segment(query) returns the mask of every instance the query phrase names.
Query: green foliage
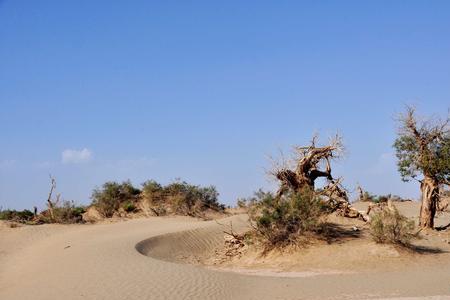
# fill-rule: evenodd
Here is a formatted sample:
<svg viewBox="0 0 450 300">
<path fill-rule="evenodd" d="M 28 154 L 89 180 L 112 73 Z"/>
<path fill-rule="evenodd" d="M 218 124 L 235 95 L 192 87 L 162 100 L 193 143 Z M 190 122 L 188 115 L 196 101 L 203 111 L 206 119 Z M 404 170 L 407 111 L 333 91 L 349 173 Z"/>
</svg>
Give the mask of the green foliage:
<svg viewBox="0 0 450 300">
<path fill-rule="evenodd" d="M 68 224 L 73 223 L 80 223 L 83 221 L 82 218 L 82 214 L 86 211 L 84 206 L 78 206 L 72 201 L 63 201 L 62 205 L 58 206 L 54 208 L 55 222 L 58 223 L 64 223 Z"/>
<path fill-rule="evenodd" d="M 114 214 L 124 203 L 129 202 L 133 203 L 139 199 L 141 191 L 133 186 L 130 181 L 126 181 L 121 183 L 113 182 L 107 182 L 100 188 L 95 188 L 91 196 L 93 203 L 105 217 L 112 217 Z"/>
<path fill-rule="evenodd" d="M 8 210 L 10 209 L 4 210 L 0 209 L 0 220 L 10 221 L 14 222 L 23 223 L 27 223 L 33 220 L 34 216 L 33 212 L 29 210 L 18 211 L 16 210 Z"/>
<path fill-rule="evenodd" d="M 152 204 L 157 204 L 161 203 L 164 199 L 164 189 L 162 185 L 157 182 L 153 180 L 148 180 L 142 184 L 142 193 L 144 198 Z"/>
<path fill-rule="evenodd" d="M 441 139 L 435 139 L 422 147 L 416 140 L 414 136 L 404 134 L 397 138 L 394 144 L 398 161 L 397 165 L 403 181 L 408 181 L 417 178 L 418 175 L 423 174 L 427 174 L 435 179 L 439 182 L 444 182 L 450 180 L 450 136 L 446 136 Z M 421 133 L 424 135 L 427 133 Z"/>
<path fill-rule="evenodd" d="M 372 237 L 375 242 L 380 243 L 385 243 L 405 245 L 409 245 L 410 241 L 414 236 L 413 231 L 415 227 L 414 222 L 406 217 L 400 214 L 396 208 L 392 209 L 385 209 L 378 213 L 373 216 L 370 222 L 370 232 Z"/>
<path fill-rule="evenodd" d="M 50 210 L 46 210 L 40 213 L 35 220 L 35 224 L 52 223 L 72 224 L 75 223 L 82 223 L 83 221 L 82 215 L 87 209 L 83 206 L 78 206 L 72 201 L 64 201 L 61 203 L 54 207 L 53 210 L 54 217 L 51 216 Z"/>
<path fill-rule="evenodd" d="M 85 207 L 81 206 L 76 206 L 73 201 L 65 201 L 60 205 L 53 208 L 54 218 L 51 217 L 49 210 L 46 210 L 36 216 L 29 210 L 18 211 L 16 210 L 0 210 L 0 220 L 4 220 L 21 223 L 29 224 L 58 223 L 63 223 L 67 224 L 72 223 L 78 223 L 82 222 L 82 215 L 85 211 Z"/>
<path fill-rule="evenodd" d="M 112 182 L 108 182 L 103 185 L 101 189 L 95 189 L 92 195 L 93 203 L 105 217 L 111 217 L 121 208 L 127 212 L 135 212 L 137 209 L 137 202 L 141 200 L 147 201 L 153 211 L 158 215 L 162 215 L 170 213 L 182 215 L 199 216 L 206 210 L 223 211 L 225 207 L 218 202 L 218 193 L 215 187 L 211 186 L 207 187 L 202 187 L 189 184 L 183 181 L 176 181 L 165 186 L 162 185 L 153 180 L 149 180 L 142 184 L 142 191 L 136 188 L 128 181 L 122 183 Z"/>
<path fill-rule="evenodd" d="M 307 189 L 298 193 L 290 193 L 280 198 L 273 197 L 273 194 L 260 191 L 255 195 L 256 201 L 249 214 L 250 220 L 254 223 L 257 234 L 269 247 L 293 245 L 301 243 L 303 236 L 308 233 L 314 232 L 319 229 L 322 222 L 322 216 L 326 213 L 328 208 L 320 198 L 316 196 L 313 192 Z"/>
<path fill-rule="evenodd" d="M 204 187 L 189 184 L 183 181 L 176 181 L 165 186 L 163 186 L 154 181 L 148 181 L 143 184 L 143 197 L 151 204 L 158 215 L 170 212 L 183 215 L 199 216 L 204 211 L 210 209 L 216 211 L 223 211 L 225 207 L 218 202 L 218 192 L 214 186 Z"/>
<path fill-rule="evenodd" d="M 127 212 L 129 213 L 137 211 L 137 208 L 135 204 L 131 202 L 125 202 L 123 205 L 123 209 Z"/>
</svg>

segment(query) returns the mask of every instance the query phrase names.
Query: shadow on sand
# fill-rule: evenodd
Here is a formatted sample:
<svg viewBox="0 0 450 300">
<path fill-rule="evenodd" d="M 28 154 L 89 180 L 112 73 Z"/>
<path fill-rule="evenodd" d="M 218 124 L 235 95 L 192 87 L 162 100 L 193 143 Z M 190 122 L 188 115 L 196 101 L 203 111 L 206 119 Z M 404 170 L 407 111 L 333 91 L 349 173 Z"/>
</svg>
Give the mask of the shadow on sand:
<svg viewBox="0 0 450 300">
<path fill-rule="evenodd" d="M 354 239 L 363 238 L 362 230 L 357 228 L 348 226 L 344 226 L 334 223 L 324 223 L 317 233 L 320 239 L 325 241 L 330 244 L 333 243 L 343 243 L 350 240 Z M 395 245 L 399 250 L 405 250 L 412 253 L 423 254 L 437 254 L 448 253 L 449 251 L 436 247 L 432 247 L 428 246 L 411 244 L 401 244 Z M 445 227 L 447 228 L 450 227 L 450 224 Z"/>
<path fill-rule="evenodd" d="M 335 243 L 341 243 L 351 239 L 361 238 L 361 230 L 357 229 L 354 227 L 343 226 L 335 223 L 327 223 L 322 224 L 320 228 L 317 233 L 319 234 L 320 239 L 325 240 L 328 244 Z"/>
</svg>

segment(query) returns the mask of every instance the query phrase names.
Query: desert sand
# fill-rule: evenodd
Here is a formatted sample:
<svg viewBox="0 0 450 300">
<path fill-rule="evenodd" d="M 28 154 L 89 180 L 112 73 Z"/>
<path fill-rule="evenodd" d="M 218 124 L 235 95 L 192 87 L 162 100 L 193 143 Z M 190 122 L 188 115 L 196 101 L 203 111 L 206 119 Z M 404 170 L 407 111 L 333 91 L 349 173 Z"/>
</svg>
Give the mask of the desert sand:
<svg viewBox="0 0 450 300">
<path fill-rule="evenodd" d="M 200 261 L 223 243 L 223 227 L 215 221 L 201 221 L 185 217 L 152 217 L 110 223 L 90 225 L 47 225 L 10 228 L 4 224 L 0 224 L 0 299 L 10 300 L 21 299 L 232 299 L 421 299 L 450 299 L 450 250 L 448 231 L 437 234 L 425 234 L 421 245 L 440 249 L 439 253 L 402 253 L 393 248 L 380 246 L 356 239 L 324 246 L 313 246 L 297 256 L 298 260 L 290 265 L 282 263 L 261 269 L 256 265 L 244 269 L 237 265 L 206 266 Z M 235 227 L 244 227 L 246 222 L 246 215 L 236 215 L 218 221 L 223 224 L 232 221 Z M 414 203 L 399 203 L 400 208 L 405 214 L 416 215 L 418 205 Z M 448 215 L 442 215 L 437 221 L 443 223 L 448 219 Z M 364 209 L 364 204 L 359 204 L 358 209 Z M 360 262 L 353 268 L 355 261 Z"/>
</svg>

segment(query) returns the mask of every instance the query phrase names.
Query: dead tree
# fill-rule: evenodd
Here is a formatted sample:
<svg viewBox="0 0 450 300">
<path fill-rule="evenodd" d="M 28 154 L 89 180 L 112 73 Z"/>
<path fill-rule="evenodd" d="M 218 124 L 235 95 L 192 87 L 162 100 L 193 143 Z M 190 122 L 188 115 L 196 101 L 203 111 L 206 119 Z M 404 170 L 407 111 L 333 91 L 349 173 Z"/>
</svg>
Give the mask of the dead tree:
<svg viewBox="0 0 450 300">
<path fill-rule="evenodd" d="M 56 200 L 52 200 L 52 197 L 53 193 L 56 189 L 56 181 L 50 174 L 51 186 L 48 197 L 47 202 L 48 209 L 50 214 L 50 217 L 52 221 L 55 221 L 55 218 L 54 209 L 58 204 L 60 200 L 60 196 L 62 195 L 58 194 L 56 196 Z"/>
<path fill-rule="evenodd" d="M 324 177 L 329 180 L 333 180 L 331 173 L 330 159 L 337 158 L 339 157 L 343 149 L 343 147 L 340 136 L 336 135 L 327 146 L 321 147 L 316 147 L 317 136 L 313 137 L 310 146 L 304 147 L 294 147 L 296 153 L 294 160 L 295 166 L 292 168 L 288 166 L 284 165 L 275 169 L 272 173 L 280 182 L 280 187 L 277 193 L 279 197 L 289 190 L 299 191 L 305 188 L 313 190 L 315 189 L 315 182 L 317 178 Z M 325 164 L 325 169 L 320 171 L 320 166 Z"/>
<path fill-rule="evenodd" d="M 318 194 L 327 198 L 332 207 L 343 215 L 349 217 L 357 217 L 364 219 L 359 212 L 352 208 L 348 199 L 347 193 L 341 184 L 341 179 L 336 179 L 332 177 L 330 160 L 340 157 L 343 151 L 343 146 L 341 137 L 337 135 L 330 141 L 329 145 L 323 146 L 316 146 L 317 136 L 314 136 L 310 146 L 302 147 L 295 147 L 295 155 L 293 159 L 293 165 L 291 166 L 284 164 L 271 172 L 279 182 L 279 188 L 275 197 L 280 198 L 289 191 L 298 192 L 308 189 L 311 191 L 316 191 L 315 186 L 315 181 L 319 178 L 326 178 L 328 183 Z"/>
</svg>

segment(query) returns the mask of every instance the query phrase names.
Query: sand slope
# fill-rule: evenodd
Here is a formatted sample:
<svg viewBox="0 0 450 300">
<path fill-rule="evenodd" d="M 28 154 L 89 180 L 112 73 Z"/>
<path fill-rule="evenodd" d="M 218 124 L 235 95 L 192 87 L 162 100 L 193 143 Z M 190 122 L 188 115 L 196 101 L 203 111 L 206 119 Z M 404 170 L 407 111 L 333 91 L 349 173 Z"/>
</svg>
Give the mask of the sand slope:
<svg viewBox="0 0 450 300">
<path fill-rule="evenodd" d="M 0 299 L 167 299 L 320 299 L 324 298 L 345 299 L 436 296 L 431 299 L 450 299 L 443 295 L 450 295 L 450 261 L 447 257 L 442 263 L 408 268 L 407 273 L 399 269 L 382 273 L 374 272 L 347 274 L 327 274 L 305 277 L 292 277 L 252 276 L 230 272 L 216 271 L 193 265 L 177 263 L 177 259 L 187 252 L 202 253 L 221 242 L 221 227 L 214 221 L 204 222 L 179 217 L 139 219 L 110 224 L 65 226 L 61 225 L 27 226 L 13 229 L 0 227 Z M 242 216 L 235 216 L 230 219 L 235 225 L 243 221 Z"/>
</svg>

